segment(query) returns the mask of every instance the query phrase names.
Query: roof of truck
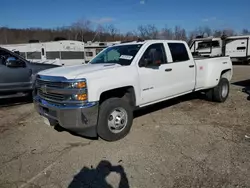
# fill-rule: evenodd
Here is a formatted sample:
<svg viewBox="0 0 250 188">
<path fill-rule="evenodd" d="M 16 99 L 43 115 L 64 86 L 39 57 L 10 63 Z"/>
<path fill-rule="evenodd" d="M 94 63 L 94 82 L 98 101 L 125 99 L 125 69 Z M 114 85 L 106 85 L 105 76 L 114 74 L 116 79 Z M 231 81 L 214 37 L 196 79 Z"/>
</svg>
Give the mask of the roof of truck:
<svg viewBox="0 0 250 188">
<path fill-rule="evenodd" d="M 179 40 L 159 40 L 161 39 L 157 40 L 158 39 L 154 40 L 149 40 L 137 41 L 123 42 L 119 44 L 114 45 L 117 46 L 132 44 L 142 44 L 149 43 L 164 42 L 170 42 L 181 43 L 185 43 L 185 41 Z"/>
</svg>

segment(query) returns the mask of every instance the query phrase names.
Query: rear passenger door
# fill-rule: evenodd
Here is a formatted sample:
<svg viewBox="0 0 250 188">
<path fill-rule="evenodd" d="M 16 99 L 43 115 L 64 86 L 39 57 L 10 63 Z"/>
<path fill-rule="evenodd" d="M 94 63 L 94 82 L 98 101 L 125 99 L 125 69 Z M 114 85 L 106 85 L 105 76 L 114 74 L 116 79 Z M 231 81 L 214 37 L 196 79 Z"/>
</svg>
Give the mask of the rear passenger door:
<svg viewBox="0 0 250 188">
<path fill-rule="evenodd" d="M 168 49 L 170 54 L 169 61 L 166 68 L 168 71 L 166 75 L 166 79 L 171 79 L 171 82 L 168 88 L 169 92 L 168 94 L 172 96 L 181 94 L 189 92 L 193 90 L 195 86 L 195 67 L 193 58 L 189 58 L 191 57 L 191 53 L 188 53 L 187 49 L 187 45 L 183 43 L 173 42 L 169 42 L 166 44 L 166 49 Z"/>
</svg>

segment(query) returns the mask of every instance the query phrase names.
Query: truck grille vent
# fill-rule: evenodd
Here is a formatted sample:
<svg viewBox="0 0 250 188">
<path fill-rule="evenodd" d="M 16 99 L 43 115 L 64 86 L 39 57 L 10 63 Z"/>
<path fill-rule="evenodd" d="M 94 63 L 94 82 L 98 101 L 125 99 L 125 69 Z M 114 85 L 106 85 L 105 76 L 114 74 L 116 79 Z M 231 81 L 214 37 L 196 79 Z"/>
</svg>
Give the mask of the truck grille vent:
<svg viewBox="0 0 250 188">
<path fill-rule="evenodd" d="M 50 93 L 44 93 L 39 87 L 38 89 L 38 95 L 43 98 L 50 100 L 61 101 L 67 100 L 69 96 L 64 95 L 60 94 Z"/>
<path fill-rule="evenodd" d="M 70 83 L 60 82 L 54 82 L 41 80 L 37 79 L 36 82 L 36 91 L 39 97 L 40 96 L 42 98 L 53 101 L 64 101 L 69 99 L 70 97 L 70 95 L 61 94 L 48 92 L 49 91 L 44 91 L 40 88 L 43 86 L 44 86 L 52 88 L 66 88 L 70 86 Z"/>
<path fill-rule="evenodd" d="M 36 83 L 37 85 L 37 87 L 41 87 L 42 85 L 46 85 L 47 87 L 60 88 L 66 88 L 70 87 L 70 83 L 64 82 L 54 82 L 48 81 L 37 79 Z"/>
</svg>

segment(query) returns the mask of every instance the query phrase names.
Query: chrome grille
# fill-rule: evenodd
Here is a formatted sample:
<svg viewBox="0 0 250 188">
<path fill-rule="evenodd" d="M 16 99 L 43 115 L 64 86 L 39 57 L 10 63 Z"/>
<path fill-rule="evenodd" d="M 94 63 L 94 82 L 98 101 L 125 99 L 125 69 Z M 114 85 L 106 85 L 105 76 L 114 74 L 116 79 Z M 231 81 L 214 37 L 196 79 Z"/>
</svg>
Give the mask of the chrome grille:
<svg viewBox="0 0 250 188">
<path fill-rule="evenodd" d="M 38 91 L 38 95 L 43 98 L 48 99 L 59 101 L 63 101 L 68 99 L 69 96 L 60 94 L 52 93 L 45 93 L 39 88 L 36 90 Z"/>
<path fill-rule="evenodd" d="M 69 84 L 71 83 L 63 82 L 45 81 L 46 80 L 37 79 L 36 82 L 36 89 L 37 95 L 44 99 L 54 101 L 59 101 L 57 102 L 68 100 L 70 97 L 70 95 L 61 94 L 57 93 L 47 92 L 49 91 L 44 91 L 43 92 L 42 87 L 45 86 L 48 88 L 57 88 L 61 89 L 69 87 Z"/>
<path fill-rule="evenodd" d="M 60 88 L 68 88 L 70 85 L 70 83 L 64 82 L 56 82 L 48 81 L 37 79 L 36 82 L 37 87 L 41 87 L 42 85 L 46 85 L 47 87 Z"/>
</svg>

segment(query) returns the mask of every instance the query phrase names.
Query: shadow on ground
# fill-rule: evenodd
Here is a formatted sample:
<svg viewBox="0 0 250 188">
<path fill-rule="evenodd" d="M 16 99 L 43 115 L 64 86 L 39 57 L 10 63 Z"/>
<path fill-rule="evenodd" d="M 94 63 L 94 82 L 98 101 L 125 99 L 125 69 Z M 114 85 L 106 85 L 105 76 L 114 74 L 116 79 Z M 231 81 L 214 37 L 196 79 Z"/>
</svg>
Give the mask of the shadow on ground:
<svg viewBox="0 0 250 188">
<path fill-rule="evenodd" d="M 233 82 L 232 85 L 240 86 L 243 87 L 242 92 L 247 93 L 249 96 L 248 95 L 247 100 L 250 100 L 250 83 L 250 79 L 246 79 L 248 80 L 237 81 L 239 82 Z"/>
<path fill-rule="evenodd" d="M 121 165 L 115 166 L 112 165 L 109 161 L 103 160 L 98 164 L 96 168 L 90 167 L 92 168 L 84 167 L 82 168 L 80 172 L 76 175 L 75 175 L 73 181 L 69 184 L 68 188 L 95 188 L 113 188 L 106 180 L 106 179 L 110 174 L 110 173 L 114 172 L 120 175 L 120 177 L 119 188 L 129 188 L 129 184 L 126 173 L 125 173 L 124 169 Z"/>
<path fill-rule="evenodd" d="M 3 107 L 8 107 L 20 105 L 31 103 L 33 102 L 32 99 L 32 97 L 28 96 L 24 97 L 12 98 L 3 99 L 0 99 L 0 108 Z"/>
<path fill-rule="evenodd" d="M 170 107 L 182 102 L 194 100 L 196 99 L 207 100 L 205 96 L 205 95 L 202 94 L 198 92 L 197 93 L 193 93 L 189 94 L 179 97 L 162 102 L 143 108 L 138 109 L 134 111 L 134 118 L 138 118 L 138 117 L 146 115 L 163 109 L 166 108 Z M 81 135 L 64 128 L 59 125 L 55 125 L 54 128 L 56 131 L 61 132 L 67 132 L 74 136 L 76 136 L 92 140 L 98 140 L 98 137 L 89 137 L 83 136 Z"/>
<path fill-rule="evenodd" d="M 189 94 L 179 97 L 165 101 L 149 106 L 148 106 L 144 108 L 139 109 L 134 112 L 134 118 L 139 118 L 137 117 L 143 116 L 147 114 L 149 114 L 163 109 L 166 108 L 176 105 L 179 103 L 187 101 L 190 101 L 195 99 L 199 99 L 206 100 L 205 96 L 200 93 L 196 92 L 198 93 L 193 93 Z"/>
</svg>

